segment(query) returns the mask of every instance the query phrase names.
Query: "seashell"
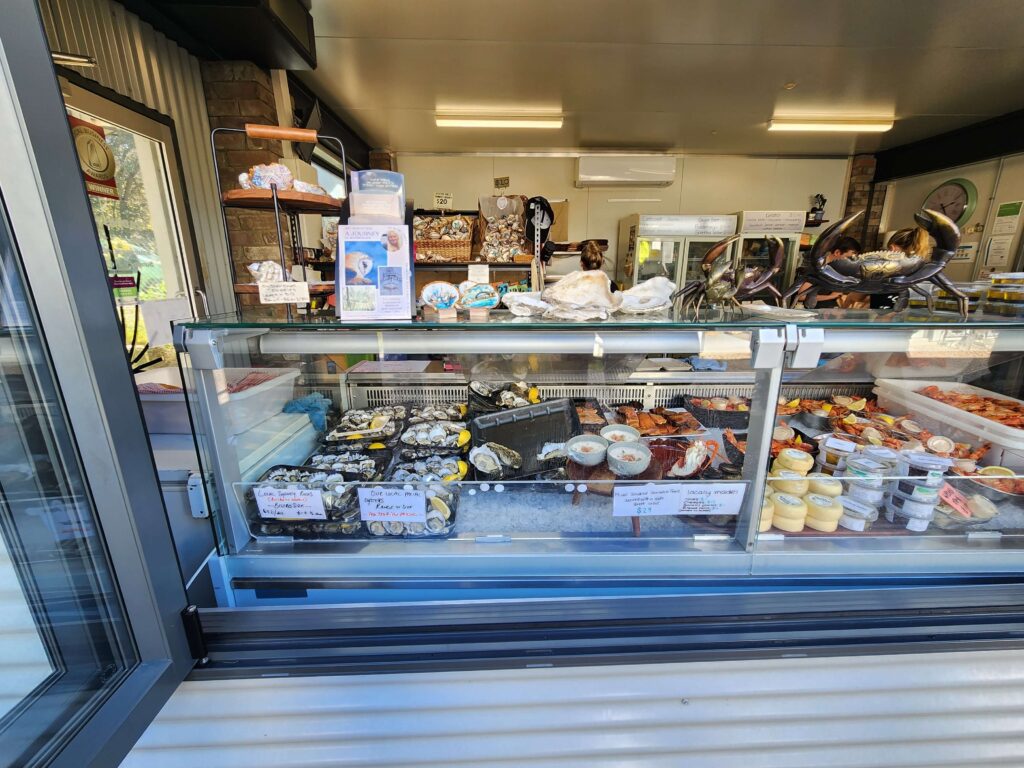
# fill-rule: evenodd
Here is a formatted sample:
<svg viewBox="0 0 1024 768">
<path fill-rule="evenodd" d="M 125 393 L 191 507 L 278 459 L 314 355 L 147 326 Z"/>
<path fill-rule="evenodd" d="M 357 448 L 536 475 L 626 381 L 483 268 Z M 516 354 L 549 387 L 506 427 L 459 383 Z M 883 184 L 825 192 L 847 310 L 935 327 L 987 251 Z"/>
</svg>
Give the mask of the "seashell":
<svg viewBox="0 0 1024 768">
<path fill-rule="evenodd" d="M 495 475 L 501 471 L 501 462 L 498 456 L 489 446 L 489 444 L 473 448 L 469 453 L 468 460 L 477 469 L 489 475 Z"/>
<path fill-rule="evenodd" d="M 490 284 L 473 284 L 464 291 L 458 302 L 459 306 L 464 309 L 482 308 L 483 309 L 491 309 L 495 307 L 499 304 L 501 298 L 497 291 Z"/>
<path fill-rule="evenodd" d="M 380 521 L 373 521 L 368 524 L 368 529 L 372 536 L 383 536 L 387 534 L 387 530 L 384 523 Z"/>
<path fill-rule="evenodd" d="M 436 533 L 444 531 L 447 525 L 447 520 L 442 513 L 435 509 L 432 509 L 427 512 L 426 519 L 426 528 L 430 531 Z"/>
<path fill-rule="evenodd" d="M 434 281 L 425 285 L 421 293 L 421 298 L 424 303 L 436 310 L 450 309 L 454 307 L 459 298 L 459 293 L 457 287 L 450 283 L 443 281 Z"/>
<path fill-rule="evenodd" d="M 496 391 L 496 388 L 485 382 L 474 380 L 469 383 L 470 390 L 483 397 L 488 397 Z"/>
<path fill-rule="evenodd" d="M 564 305 L 570 307 L 593 307 L 613 311 L 621 305 L 622 295 L 611 293 L 611 282 L 607 274 L 599 270 L 573 272 L 567 275 L 543 291 L 540 298 L 547 303 L 554 305 Z"/>
<path fill-rule="evenodd" d="M 402 535 L 405 531 L 405 527 L 403 523 L 399 521 L 388 521 L 384 523 L 387 533 L 391 535 Z"/>
</svg>

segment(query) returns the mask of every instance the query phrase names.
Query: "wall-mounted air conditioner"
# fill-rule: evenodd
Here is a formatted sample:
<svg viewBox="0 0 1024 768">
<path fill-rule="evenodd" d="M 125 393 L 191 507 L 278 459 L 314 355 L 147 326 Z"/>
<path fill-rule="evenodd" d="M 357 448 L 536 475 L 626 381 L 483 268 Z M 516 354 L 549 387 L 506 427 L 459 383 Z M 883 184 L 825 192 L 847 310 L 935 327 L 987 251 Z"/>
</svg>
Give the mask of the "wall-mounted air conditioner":
<svg viewBox="0 0 1024 768">
<path fill-rule="evenodd" d="M 675 179 L 676 169 L 676 158 L 668 155 L 593 155 L 578 157 L 575 185 L 579 187 L 662 187 L 671 185 Z"/>
</svg>

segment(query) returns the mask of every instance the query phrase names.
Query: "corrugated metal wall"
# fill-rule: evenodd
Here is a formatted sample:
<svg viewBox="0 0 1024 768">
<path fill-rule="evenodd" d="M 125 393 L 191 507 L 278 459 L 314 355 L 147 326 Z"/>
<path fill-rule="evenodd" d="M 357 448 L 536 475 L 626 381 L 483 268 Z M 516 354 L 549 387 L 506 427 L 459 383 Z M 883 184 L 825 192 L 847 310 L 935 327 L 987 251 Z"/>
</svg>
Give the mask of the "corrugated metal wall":
<svg viewBox="0 0 1024 768">
<path fill-rule="evenodd" d="M 118 93 L 170 117 L 174 122 L 195 235 L 205 276 L 211 313 L 222 313 L 234 310 L 224 235 L 209 144 L 210 131 L 198 60 L 117 3 L 106 0 L 39 0 L 39 5 L 51 49 L 93 55 L 97 61 L 97 67 L 76 69 L 80 74 Z"/>
<path fill-rule="evenodd" d="M 183 683 L 122 765 L 126 768 L 304 768 L 314 766 L 517 766 L 544 767 L 647 766 L 670 768 L 888 768 L 1024 766 L 1024 651 L 985 652 L 517 670 L 482 672 L 262 679 Z"/>
</svg>

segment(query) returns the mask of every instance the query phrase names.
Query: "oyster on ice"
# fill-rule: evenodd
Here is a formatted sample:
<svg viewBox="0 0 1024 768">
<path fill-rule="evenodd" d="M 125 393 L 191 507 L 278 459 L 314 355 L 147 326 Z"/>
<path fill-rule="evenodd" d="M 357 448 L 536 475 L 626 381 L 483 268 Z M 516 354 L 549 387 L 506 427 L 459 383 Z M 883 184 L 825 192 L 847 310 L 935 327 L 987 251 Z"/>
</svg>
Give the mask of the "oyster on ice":
<svg viewBox="0 0 1024 768">
<path fill-rule="evenodd" d="M 517 469 L 522 466 L 522 458 L 519 453 L 505 446 L 490 441 L 472 449 L 469 454 L 469 462 L 478 470 L 487 476 L 496 477 L 503 476 L 508 469 Z"/>
</svg>

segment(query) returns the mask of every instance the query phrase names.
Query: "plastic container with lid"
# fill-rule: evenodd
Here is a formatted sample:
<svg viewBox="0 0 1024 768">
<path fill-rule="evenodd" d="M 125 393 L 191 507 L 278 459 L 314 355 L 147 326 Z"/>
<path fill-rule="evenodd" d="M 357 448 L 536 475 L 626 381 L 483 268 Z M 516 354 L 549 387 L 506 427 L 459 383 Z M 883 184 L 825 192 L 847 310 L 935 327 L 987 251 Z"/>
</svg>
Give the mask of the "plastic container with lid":
<svg viewBox="0 0 1024 768">
<path fill-rule="evenodd" d="M 921 483 L 915 480 L 901 479 L 896 484 L 894 491 L 902 494 L 913 500 L 918 501 L 930 502 L 934 503 L 938 501 L 939 495 L 939 487 Z"/>
<path fill-rule="evenodd" d="M 858 481 L 860 485 L 867 487 L 880 488 L 884 487 L 885 476 L 888 469 L 887 465 L 881 463 L 868 458 L 860 457 L 851 457 L 846 463 L 842 476 L 849 479 Z"/>
<path fill-rule="evenodd" d="M 863 483 L 857 480 L 850 480 L 847 485 L 846 497 L 863 503 L 871 506 L 876 509 L 880 507 L 884 501 L 886 494 L 884 488 Z"/>
<path fill-rule="evenodd" d="M 889 522 L 896 523 L 905 524 L 906 529 L 916 532 L 925 532 L 931 522 L 931 518 L 915 518 L 904 515 L 889 504 L 886 505 L 885 517 Z"/>
<path fill-rule="evenodd" d="M 878 517 L 879 513 L 877 508 L 846 496 L 841 496 L 838 500 L 844 510 L 839 522 L 841 526 L 850 530 L 862 531 L 867 529 Z"/>
<path fill-rule="evenodd" d="M 858 447 L 856 443 L 834 436 L 830 436 L 822 440 L 820 447 L 820 456 L 823 463 L 831 464 L 839 468 L 844 466 L 847 458 L 857 452 Z"/>
<path fill-rule="evenodd" d="M 921 484 L 938 487 L 942 484 L 944 474 L 949 470 L 953 463 L 951 459 L 937 456 L 922 452 L 905 452 L 898 471 L 900 475 L 908 476 Z"/>
<path fill-rule="evenodd" d="M 905 517 L 930 520 L 933 516 L 937 501 L 923 501 L 915 500 L 908 496 L 897 491 L 891 495 L 886 504 L 887 508 L 892 509 Z"/>
<path fill-rule="evenodd" d="M 814 462 L 814 457 L 808 452 L 795 448 L 785 448 L 780 451 L 775 460 L 775 466 L 781 469 L 786 469 L 798 472 L 802 474 L 806 474 L 812 469 Z"/>
<path fill-rule="evenodd" d="M 855 517 L 844 513 L 839 520 L 839 526 L 852 531 L 862 532 L 870 529 L 872 525 L 878 518 L 879 513 L 876 510 L 871 517 L 867 518 Z"/>
<path fill-rule="evenodd" d="M 816 474 L 821 474 L 829 476 L 833 476 L 840 472 L 840 468 L 836 465 L 831 464 L 822 461 L 820 457 L 816 461 L 814 469 Z"/>
<path fill-rule="evenodd" d="M 1009 284 L 1024 285 L 1024 272 L 999 272 L 999 273 L 990 273 L 989 278 L 992 285 L 1004 285 Z"/>
<path fill-rule="evenodd" d="M 863 448 L 862 452 L 862 456 L 895 469 L 900 464 L 901 456 L 899 452 L 887 446 L 880 446 L 868 445 Z"/>
<path fill-rule="evenodd" d="M 808 492 L 828 496 L 837 497 L 841 495 L 843 491 L 843 486 L 842 482 L 823 472 L 815 472 L 807 475 L 808 487 Z"/>
<path fill-rule="evenodd" d="M 808 492 L 809 484 L 803 474 L 792 470 L 781 469 L 770 472 L 768 478 L 769 485 L 777 492 L 790 494 L 801 497 Z"/>
</svg>

